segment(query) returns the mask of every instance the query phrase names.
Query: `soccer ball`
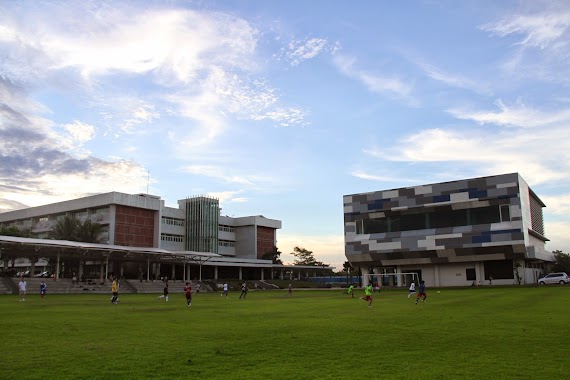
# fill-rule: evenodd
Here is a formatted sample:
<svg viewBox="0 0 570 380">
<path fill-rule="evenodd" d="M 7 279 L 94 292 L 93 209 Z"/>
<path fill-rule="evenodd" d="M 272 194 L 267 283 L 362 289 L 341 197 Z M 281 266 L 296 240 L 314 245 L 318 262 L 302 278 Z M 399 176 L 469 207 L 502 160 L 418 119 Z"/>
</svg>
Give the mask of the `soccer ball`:
<svg viewBox="0 0 570 380">
<path fill-rule="evenodd" d="M 442 292 L 438 291 L 436 292 L 439 294 Z"/>
</svg>

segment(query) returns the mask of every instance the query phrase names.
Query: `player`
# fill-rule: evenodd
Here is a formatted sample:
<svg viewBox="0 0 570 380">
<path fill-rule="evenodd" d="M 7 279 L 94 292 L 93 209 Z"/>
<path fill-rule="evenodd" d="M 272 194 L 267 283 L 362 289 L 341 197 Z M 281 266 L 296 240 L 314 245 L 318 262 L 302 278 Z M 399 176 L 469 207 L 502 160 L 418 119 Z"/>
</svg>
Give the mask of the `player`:
<svg viewBox="0 0 570 380">
<path fill-rule="evenodd" d="M 184 291 L 187 303 L 187 306 L 191 306 L 192 296 L 192 291 L 191 284 L 188 282 L 186 282 L 186 286 L 184 287 Z"/>
<path fill-rule="evenodd" d="M 116 304 L 118 303 L 118 299 L 119 285 L 118 281 L 116 277 L 113 278 L 112 287 L 112 297 L 111 302 L 112 304 Z"/>
<path fill-rule="evenodd" d="M 365 297 L 360 297 L 360 299 L 364 300 L 369 302 L 368 307 L 372 307 L 371 306 L 373 300 L 372 296 L 373 288 L 372 284 L 369 283 L 365 288 Z"/>
<path fill-rule="evenodd" d="M 18 282 L 19 296 L 20 298 L 19 301 L 24 303 L 26 294 L 27 287 L 27 283 L 23 277 L 20 280 L 19 284 Z"/>
<path fill-rule="evenodd" d="M 424 304 L 427 297 L 425 290 L 426 286 L 424 281 L 421 281 L 420 284 L 419 291 L 417 295 L 416 304 L 417 305 L 420 298 L 423 296 L 423 300 Z"/>
<path fill-rule="evenodd" d="M 40 295 L 42 299 L 45 297 L 47 289 L 47 286 L 44 280 L 43 279 L 40 285 Z"/>
<path fill-rule="evenodd" d="M 163 290 L 163 295 L 159 296 L 158 299 L 159 301 L 161 298 L 165 298 L 165 302 L 168 302 L 168 293 L 169 295 L 168 287 L 168 283 L 166 280 Z"/>
<path fill-rule="evenodd" d="M 248 289 L 246 281 L 245 280 L 242 284 L 242 293 L 240 295 L 239 299 L 245 299 L 248 291 Z"/>
<path fill-rule="evenodd" d="M 228 286 L 227 282 L 224 282 L 223 287 L 223 294 L 221 294 L 226 296 L 227 299 L 228 295 Z"/>
<path fill-rule="evenodd" d="M 354 284 L 352 284 L 348 287 L 347 294 L 350 294 L 353 299 L 354 297 L 354 291 L 353 293 L 354 288 Z"/>
<path fill-rule="evenodd" d="M 408 298 L 410 298 L 412 294 L 415 294 L 416 293 L 415 288 L 415 282 L 413 282 L 410 284 Z"/>
<path fill-rule="evenodd" d="M 292 294 L 293 289 L 292 287 L 292 283 L 290 282 L 288 286 L 288 295 L 291 296 Z"/>
</svg>

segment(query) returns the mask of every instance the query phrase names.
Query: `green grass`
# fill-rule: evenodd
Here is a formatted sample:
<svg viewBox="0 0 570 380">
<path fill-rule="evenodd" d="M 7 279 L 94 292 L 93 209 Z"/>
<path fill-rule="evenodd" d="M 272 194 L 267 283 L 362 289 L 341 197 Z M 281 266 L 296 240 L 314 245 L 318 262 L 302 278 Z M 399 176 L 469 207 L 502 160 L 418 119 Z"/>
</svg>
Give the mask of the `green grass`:
<svg viewBox="0 0 570 380">
<path fill-rule="evenodd" d="M 570 312 L 570 286 L 513 288 L 442 289 L 440 295 L 433 289 L 428 294 L 428 303 L 416 305 L 407 296 L 406 290 L 383 291 L 375 296 L 373 307 L 368 309 L 365 302 L 337 291 L 295 291 L 292 297 L 285 296 L 286 291 L 250 291 L 246 300 L 238 300 L 239 292 L 231 292 L 228 300 L 215 293 L 195 295 L 192 307 L 186 307 L 182 294 L 171 295 L 170 302 L 157 301 L 156 295 L 122 295 L 120 305 L 110 305 L 110 295 L 48 295 L 43 301 L 35 293 L 20 303 L 17 296 L 0 296 L 0 328 L 3 334 L 0 354 L 0 379 L 139 379 L 143 378 L 164 379 L 365 379 L 518 379 L 561 378 L 569 374 Z"/>
</svg>

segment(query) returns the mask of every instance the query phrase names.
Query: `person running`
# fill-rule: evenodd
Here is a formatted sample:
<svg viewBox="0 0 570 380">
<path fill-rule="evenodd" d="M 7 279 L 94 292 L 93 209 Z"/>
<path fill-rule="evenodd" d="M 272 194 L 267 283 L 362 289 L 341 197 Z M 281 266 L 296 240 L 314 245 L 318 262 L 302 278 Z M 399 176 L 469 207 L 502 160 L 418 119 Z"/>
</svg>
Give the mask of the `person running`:
<svg viewBox="0 0 570 380">
<path fill-rule="evenodd" d="M 419 291 L 417 295 L 416 304 L 417 305 L 419 300 L 423 295 L 423 300 L 424 304 L 427 297 L 425 290 L 426 289 L 425 282 L 423 281 L 420 282 Z"/>
<path fill-rule="evenodd" d="M 186 297 L 187 306 L 191 306 L 192 298 L 192 291 L 191 284 L 188 282 L 186 282 L 186 286 L 184 288 L 185 297 Z"/>
<path fill-rule="evenodd" d="M 112 297 L 111 302 L 112 304 L 116 304 L 118 303 L 118 299 L 119 285 L 118 281 L 116 277 L 113 278 L 112 287 Z"/>
<path fill-rule="evenodd" d="M 360 297 L 360 299 L 364 300 L 369 302 L 368 307 L 372 307 L 371 306 L 373 300 L 372 296 L 373 288 L 372 284 L 369 283 L 365 288 L 364 290 L 365 292 L 365 297 Z"/>
<path fill-rule="evenodd" d="M 240 295 L 239 299 L 245 299 L 248 291 L 248 289 L 246 281 L 245 280 L 242 284 L 242 291 Z"/>
<path fill-rule="evenodd" d="M 168 286 L 168 282 L 165 282 L 165 284 L 163 290 L 163 295 L 159 296 L 158 299 L 159 301 L 161 298 L 165 298 L 165 302 L 168 302 L 168 293 L 169 295 Z"/>
<path fill-rule="evenodd" d="M 42 299 L 45 297 L 47 289 L 47 286 L 44 280 L 43 279 L 40 285 L 40 295 Z"/>
<path fill-rule="evenodd" d="M 413 282 L 410 284 L 408 298 L 410 298 L 412 294 L 415 294 L 416 293 L 415 288 L 415 282 Z"/>
<path fill-rule="evenodd" d="M 353 292 L 354 288 L 354 284 L 352 284 L 348 287 L 347 294 L 351 295 L 352 298 L 354 298 L 354 294 Z"/>
<path fill-rule="evenodd" d="M 224 282 L 223 287 L 223 294 L 221 294 L 226 296 L 227 299 L 228 295 L 228 286 L 227 282 Z"/>
<path fill-rule="evenodd" d="M 291 296 L 292 296 L 293 289 L 291 281 L 288 286 L 288 295 Z"/>
<path fill-rule="evenodd" d="M 24 303 L 26 294 L 27 288 L 27 283 L 23 277 L 20 280 L 19 284 L 18 282 L 19 296 L 20 298 L 19 301 Z"/>
</svg>

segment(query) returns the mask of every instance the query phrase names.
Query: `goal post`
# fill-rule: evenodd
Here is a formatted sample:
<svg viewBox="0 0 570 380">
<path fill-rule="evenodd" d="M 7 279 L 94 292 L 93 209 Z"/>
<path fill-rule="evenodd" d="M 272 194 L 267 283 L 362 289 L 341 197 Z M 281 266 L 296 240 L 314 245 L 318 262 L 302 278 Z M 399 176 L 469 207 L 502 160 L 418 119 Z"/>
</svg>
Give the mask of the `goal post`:
<svg viewBox="0 0 570 380">
<path fill-rule="evenodd" d="M 374 287 L 378 282 L 381 283 L 384 281 L 380 281 L 385 277 L 393 277 L 397 278 L 401 275 L 404 280 L 408 275 L 412 276 L 412 282 L 419 284 L 420 280 L 418 272 L 392 272 L 390 273 L 377 273 L 365 274 L 368 278 L 370 284 L 371 282 Z M 401 287 L 404 283 L 397 285 Z M 377 278 L 375 282 L 375 278 L 379 277 L 379 282 Z M 410 285 L 406 281 L 406 286 Z"/>
</svg>

